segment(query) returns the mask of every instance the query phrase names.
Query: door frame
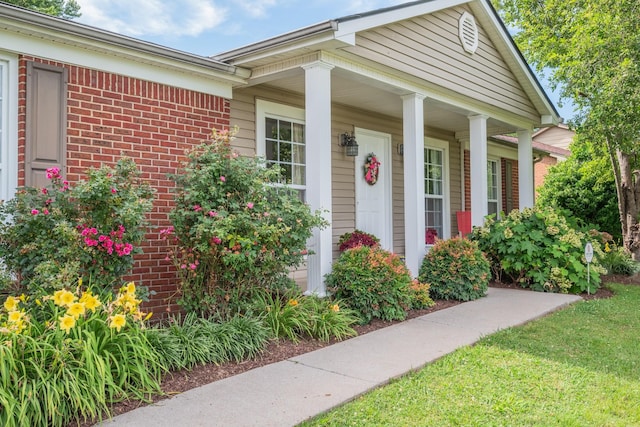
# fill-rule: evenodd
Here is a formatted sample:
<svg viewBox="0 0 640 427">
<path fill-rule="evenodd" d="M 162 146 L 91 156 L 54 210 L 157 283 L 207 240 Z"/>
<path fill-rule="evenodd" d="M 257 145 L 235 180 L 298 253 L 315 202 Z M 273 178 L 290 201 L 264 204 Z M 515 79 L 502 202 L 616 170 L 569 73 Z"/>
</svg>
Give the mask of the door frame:
<svg viewBox="0 0 640 427">
<path fill-rule="evenodd" d="M 387 165 L 381 165 L 382 168 L 388 169 L 388 172 L 382 176 L 387 178 L 380 181 L 375 185 L 384 185 L 384 200 L 383 205 L 384 209 L 386 234 L 388 237 L 387 247 L 385 247 L 385 242 L 381 242 L 381 247 L 386 250 L 393 251 L 394 242 L 393 235 L 393 210 L 392 187 L 393 165 L 392 150 L 392 138 L 391 134 L 355 127 L 354 134 L 357 142 L 359 137 L 368 135 L 384 140 L 384 153 L 387 159 Z M 357 204 L 359 188 L 365 184 L 362 174 L 363 163 L 355 165 L 354 186 L 355 228 L 358 228 L 359 221 Z M 362 157 L 369 153 L 362 153 L 359 157 Z"/>
</svg>

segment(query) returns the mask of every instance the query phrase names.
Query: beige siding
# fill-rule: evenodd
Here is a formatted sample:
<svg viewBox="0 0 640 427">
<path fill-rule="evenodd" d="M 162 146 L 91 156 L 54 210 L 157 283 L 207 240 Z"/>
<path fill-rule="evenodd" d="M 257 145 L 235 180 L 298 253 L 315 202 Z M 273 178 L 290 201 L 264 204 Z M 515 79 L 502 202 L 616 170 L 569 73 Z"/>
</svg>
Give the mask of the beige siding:
<svg viewBox="0 0 640 427">
<path fill-rule="evenodd" d="M 470 10 L 463 6 L 450 9 L 359 33 L 354 47 L 344 49 L 365 59 L 372 60 L 423 79 L 434 84 L 485 103 L 535 119 L 540 118 L 535 109 L 502 57 L 492 44 L 484 30 L 478 24 L 479 36 L 479 48 L 472 56 L 464 51 L 458 37 L 458 20 L 462 13 Z"/>
<path fill-rule="evenodd" d="M 534 141 L 557 147 L 565 149 L 569 149 L 569 147 L 575 135 L 573 131 L 559 127 L 555 127 L 546 130 L 534 136 Z"/>
<path fill-rule="evenodd" d="M 344 155 L 343 148 L 338 145 L 339 134 L 352 130 L 356 127 L 391 134 L 392 144 L 391 148 L 393 173 L 392 177 L 393 247 L 396 253 L 404 255 L 404 179 L 403 156 L 398 154 L 398 145 L 402 143 L 402 124 L 401 120 L 334 103 L 332 107 L 332 139 L 331 143 L 332 157 L 332 219 L 334 252 L 334 260 L 338 255 L 338 240 L 341 235 L 355 229 L 355 159 Z M 263 86 L 234 91 L 234 99 L 231 104 L 231 124 L 240 126 L 240 131 L 234 145 L 248 155 L 255 153 L 255 100 L 261 99 L 303 108 L 303 97 L 297 94 L 287 93 Z M 455 212 L 461 209 L 462 202 L 461 189 L 461 170 L 460 145 L 451 134 L 427 127 L 424 135 L 449 141 L 449 147 L 452 235 L 456 235 L 457 231 Z M 303 279 L 306 271 L 302 268 L 295 273 L 294 278 L 304 287 Z"/>
</svg>

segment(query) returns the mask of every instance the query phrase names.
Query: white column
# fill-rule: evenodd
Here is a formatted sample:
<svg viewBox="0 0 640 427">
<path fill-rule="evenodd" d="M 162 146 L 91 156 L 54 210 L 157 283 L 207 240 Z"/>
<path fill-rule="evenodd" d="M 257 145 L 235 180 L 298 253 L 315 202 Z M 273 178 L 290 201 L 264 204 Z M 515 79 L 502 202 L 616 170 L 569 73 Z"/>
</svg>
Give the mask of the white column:
<svg viewBox="0 0 640 427">
<path fill-rule="evenodd" d="M 527 207 L 533 207 L 535 202 L 534 189 L 534 171 L 532 145 L 532 130 L 520 130 L 517 132 L 518 142 L 518 172 L 519 204 L 520 210 Z"/>
<path fill-rule="evenodd" d="M 332 175 L 331 158 L 331 70 L 334 66 L 321 62 L 316 62 L 303 67 L 305 71 L 305 106 L 306 166 L 306 200 L 312 210 L 321 210 L 325 219 L 331 224 L 332 192 L 331 179 Z M 309 249 L 314 253 L 308 257 L 307 268 L 307 292 L 323 296 L 327 293 L 323 277 L 331 271 L 332 259 L 332 225 L 322 230 L 315 229 L 309 243 Z"/>
<path fill-rule="evenodd" d="M 405 263 L 415 278 L 418 274 L 420 265 L 425 254 L 425 201 L 424 178 L 424 108 L 423 103 L 425 96 L 417 93 L 408 95 L 402 97 L 403 103 L 403 136 L 404 152 L 403 156 L 404 170 L 404 210 L 405 232 Z"/>
<path fill-rule="evenodd" d="M 472 226 L 482 226 L 484 222 L 484 218 L 488 213 L 488 190 L 487 167 L 487 121 L 488 117 L 483 115 L 475 115 L 469 117 L 470 125 L 470 172 L 471 212 Z"/>
</svg>

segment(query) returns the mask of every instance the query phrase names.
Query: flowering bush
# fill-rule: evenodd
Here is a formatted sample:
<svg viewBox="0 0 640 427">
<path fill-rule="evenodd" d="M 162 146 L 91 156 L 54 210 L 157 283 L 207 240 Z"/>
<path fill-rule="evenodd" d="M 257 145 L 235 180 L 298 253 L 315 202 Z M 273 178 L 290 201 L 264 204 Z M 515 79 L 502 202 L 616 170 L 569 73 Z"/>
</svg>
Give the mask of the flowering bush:
<svg viewBox="0 0 640 427">
<path fill-rule="evenodd" d="M 357 229 L 352 232 L 344 233 L 339 239 L 339 251 L 343 252 L 349 249 L 359 246 L 378 247 L 379 245 L 379 239 L 375 236 Z"/>
<path fill-rule="evenodd" d="M 430 302 L 424 300 L 424 288 L 420 291 L 419 287 L 415 286 L 408 270 L 398 255 L 392 253 L 379 248 L 371 248 L 367 246 L 359 246 L 341 253 L 340 257 L 333 265 L 333 271 L 325 277 L 328 288 L 334 297 L 341 300 L 358 314 L 362 323 L 368 323 L 374 318 L 379 318 L 385 320 L 403 320 L 406 316 L 406 311 L 415 304 L 419 304 L 419 300 L 412 300 L 414 295 L 421 297 L 426 305 Z M 419 292 L 412 292 L 412 284 Z"/>
<path fill-rule="evenodd" d="M 467 301 L 474 300 L 486 295 L 491 272 L 489 263 L 478 247 L 477 243 L 464 238 L 453 238 L 446 240 L 437 240 L 423 260 L 419 273 L 419 281 L 431 284 L 430 292 L 433 296 L 440 299 Z"/>
<path fill-rule="evenodd" d="M 132 397 L 142 399 L 150 392 L 159 392 L 160 376 L 165 369 L 146 337 L 144 321 L 151 316 L 140 311 L 140 302 L 133 282 L 122 287 L 114 298 L 112 293 L 100 295 L 82 287 L 81 282 L 75 289 L 61 289 L 39 298 L 23 295 L 7 297 L 0 309 L 0 423 L 4 426 L 17 426 L 21 425 L 64 426 L 77 417 L 87 419 L 98 417 L 108 410 L 107 403 Z"/>
<path fill-rule="evenodd" d="M 233 314 L 231 306 L 246 298 L 252 288 L 276 286 L 285 279 L 291 267 L 299 266 L 307 253 L 306 244 L 313 228 L 325 226 L 325 222 L 319 213 L 312 213 L 307 205 L 301 201 L 296 191 L 277 184 L 281 172 L 274 167 L 265 167 L 263 160 L 240 156 L 231 149 L 230 143 L 235 132 L 213 131 L 211 139 L 187 153 L 187 160 L 179 174 L 171 176 L 176 182 L 176 205 L 170 216 L 173 226 L 161 232 L 164 238 L 175 239 L 176 249 L 170 254 L 180 274 L 181 305 L 189 312 Z"/>
<path fill-rule="evenodd" d="M 535 290 L 548 292 L 577 293 L 586 291 L 588 286 L 592 290 L 599 288 L 601 274 L 605 272 L 599 261 L 603 255 L 599 239 L 591 239 L 588 235 L 569 226 L 566 219 L 550 208 L 526 208 L 521 212 L 514 210 L 499 222 L 489 218 L 482 227 L 474 228 L 471 238 L 477 241 L 481 250 L 488 256 L 495 278 L 510 281 Z M 587 241 L 593 241 L 594 257 L 590 267 L 590 282 L 587 277 L 587 265 L 584 256 L 584 248 Z"/>
<path fill-rule="evenodd" d="M 115 284 L 133 266 L 133 255 L 140 251 L 137 246 L 144 236 L 144 219 L 151 206 L 152 190 L 147 183 L 141 182 L 134 161 L 123 157 L 114 168 L 104 167 L 87 171 L 87 179 L 74 186 L 62 178 L 59 168 L 49 168 L 46 173 L 51 185 L 41 189 L 27 187 L 18 191 L 15 198 L 0 205 L 0 256 L 4 261 L 7 272 L 17 279 L 15 284 L 20 292 L 47 292 L 71 284 L 79 276 L 95 285 L 107 287 Z"/>
</svg>

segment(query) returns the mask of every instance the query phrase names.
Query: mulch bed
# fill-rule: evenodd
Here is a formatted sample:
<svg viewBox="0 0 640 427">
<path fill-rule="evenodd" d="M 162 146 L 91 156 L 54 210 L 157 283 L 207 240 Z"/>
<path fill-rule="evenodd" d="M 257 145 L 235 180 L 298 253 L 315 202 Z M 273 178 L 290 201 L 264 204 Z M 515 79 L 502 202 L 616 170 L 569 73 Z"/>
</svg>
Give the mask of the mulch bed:
<svg viewBox="0 0 640 427">
<path fill-rule="evenodd" d="M 199 386 L 240 374 L 253 369 L 284 360 L 334 344 L 335 340 L 324 342 L 308 339 L 304 339 L 296 343 L 285 340 L 271 342 L 264 350 L 258 358 L 237 363 L 233 362 L 217 365 L 213 364 L 199 365 L 190 370 L 184 370 L 167 374 L 161 384 L 163 395 L 152 396 L 151 400 L 155 402 Z M 593 294 L 589 295 L 585 294 L 580 295 L 586 300 L 612 297 L 613 292 L 606 287 L 606 283 L 618 283 L 640 285 L 640 275 L 631 276 L 610 275 L 603 277 L 603 285 Z M 437 300 L 432 308 L 421 310 L 413 310 L 408 313 L 407 319 L 418 317 L 433 312 L 460 304 L 458 301 L 451 301 Z M 353 328 L 361 335 L 399 323 L 399 321 L 389 322 L 376 319 L 366 325 L 358 325 Z M 132 410 L 147 403 L 137 401 L 123 401 L 112 406 L 112 412 L 113 416 Z M 524 292 L 532 292 L 517 285 L 493 282 L 489 286 L 522 290 Z M 93 423 L 72 424 L 82 427 L 93 425 Z"/>
</svg>

